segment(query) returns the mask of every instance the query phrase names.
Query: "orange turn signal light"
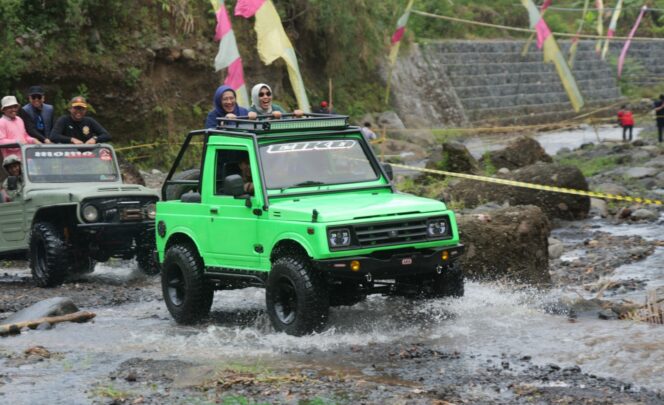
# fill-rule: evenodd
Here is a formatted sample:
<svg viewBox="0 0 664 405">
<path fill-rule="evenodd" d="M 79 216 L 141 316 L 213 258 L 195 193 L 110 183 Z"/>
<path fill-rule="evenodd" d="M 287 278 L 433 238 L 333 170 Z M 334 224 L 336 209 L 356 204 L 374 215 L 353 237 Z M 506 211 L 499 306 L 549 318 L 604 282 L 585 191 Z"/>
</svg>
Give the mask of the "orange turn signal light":
<svg viewBox="0 0 664 405">
<path fill-rule="evenodd" d="M 443 251 L 441 255 L 442 260 L 445 261 L 449 259 L 449 252 L 447 251 Z"/>
<path fill-rule="evenodd" d="M 355 260 L 354 260 L 350 262 L 350 267 L 351 271 L 355 272 L 359 271 L 361 266 L 359 261 Z"/>
</svg>

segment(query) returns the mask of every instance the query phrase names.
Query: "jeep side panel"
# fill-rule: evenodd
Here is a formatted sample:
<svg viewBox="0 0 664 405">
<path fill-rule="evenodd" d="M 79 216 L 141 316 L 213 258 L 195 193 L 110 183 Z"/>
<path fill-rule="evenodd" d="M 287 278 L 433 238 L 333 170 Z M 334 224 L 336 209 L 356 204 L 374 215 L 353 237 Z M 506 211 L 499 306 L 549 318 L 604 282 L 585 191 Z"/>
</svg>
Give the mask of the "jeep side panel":
<svg viewBox="0 0 664 405">
<path fill-rule="evenodd" d="M 253 270 L 259 267 L 262 252 L 258 242 L 258 226 L 262 212 L 262 199 L 260 187 L 260 177 L 252 140 L 244 138 L 226 139 L 222 142 L 213 141 L 208 146 L 206 154 L 201 204 L 207 208 L 208 221 L 207 226 L 199 231 L 201 235 L 207 235 L 202 247 L 205 251 L 206 265 L 211 266 Z M 253 195 L 233 196 L 225 193 L 224 182 L 226 176 L 241 175 L 240 163 L 241 159 L 249 159 L 255 191 Z"/>
</svg>

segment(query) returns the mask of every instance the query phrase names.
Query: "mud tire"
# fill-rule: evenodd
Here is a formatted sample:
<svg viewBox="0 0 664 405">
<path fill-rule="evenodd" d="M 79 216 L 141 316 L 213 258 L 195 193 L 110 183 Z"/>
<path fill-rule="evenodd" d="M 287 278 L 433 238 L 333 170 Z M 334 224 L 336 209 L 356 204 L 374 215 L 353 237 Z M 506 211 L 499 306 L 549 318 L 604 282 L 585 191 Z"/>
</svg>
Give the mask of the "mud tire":
<svg viewBox="0 0 664 405">
<path fill-rule="evenodd" d="M 272 324 L 277 331 L 296 336 L 301 336 L 322 330 L 327 323 L 329 315 L 329 298 L 326 284 L 321 276 L 314 273 L 308 260 L 298 256 L 285 256 L 276 259 L 273 263 L 268 279 L 266 289 L 266 299 L 267 311 Z"/>
<path fill-rule="evenodd" d="M 205 280 L 203 272 L 203 262 L 195 248 L 188 244 L 175 244 L 166 250 L 162 272 L 162 291 L 166 305 L 170 313 L 179 324 L 194 324 L 199 322 L 209 314 L 213 299 L 214 289 Z"/>
<path fill-rule="evenodd" d="M 33 278 L 38 286 L 43 287 L 54 287 L 62 284 L 66 276 L 70 265 L 67 258 L 70 257 L 69 253 L 68 245 L 64 239 L 62 232 L 53 224 L 46 222 L 39 222 L 33 226 L 30 237 L 29 250 L 29 262 Z"/>
<path fill-rule="evenodd" d="M 155 275 L 160 273 L 160 266 L 155 256 L 156 246 L 154 229 L 152 232 L 148 231 L 145 231 L 135 238 L 136 252 L 136 260 L 140 271 L 147 275 Z"/>
</svg>

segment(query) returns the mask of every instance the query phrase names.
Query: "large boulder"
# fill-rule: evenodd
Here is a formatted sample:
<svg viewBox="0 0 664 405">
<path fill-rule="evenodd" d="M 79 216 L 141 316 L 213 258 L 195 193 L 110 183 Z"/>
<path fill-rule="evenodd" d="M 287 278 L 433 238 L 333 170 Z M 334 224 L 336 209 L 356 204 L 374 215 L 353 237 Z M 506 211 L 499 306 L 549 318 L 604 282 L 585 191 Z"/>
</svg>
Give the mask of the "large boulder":
<svg viewBox="0 0 664 405">
<path fill-rule="evenodd" d="M 467 207 L 472 207 L 492 201 L 502 204 L 506 203 L 511 206 L 520 205 L 534 205 L 540 207 L 549 218 L 557 218 L 569 220 L 586 218 L 590 208 L 590 197 L 546 191 L 472 180 L 462 180 L 451 184 L 445 192 L 443 198 L 447 201 L 451 200 L 461 202 Z M 588 183 L 577 167 L 555 164 L 539 163 L 499 176 L 500 178 L 522 182 L 588 191 Z"/>
<path fill-rule="evenodd" d="M 427 168 L 436 169 L 454 172 L 463 173 L 478 174 L 480 171 L 478 161 L 474 158 L 465 145 L 459 142 L 445 142 L 442 146 L 441 156 L 437 157 L 437 161 L 431 160 L 427 163 Z"/>
<path fill-rule="evenodd" d="M 78 311 L 77 307 L 70 298 L 62 297 L 54 297 L 36 303 L 15 313 L 0 323 L 3 324 L 10 324 L 27 321 L 30 321 L 45 317 L 58 316 L 74 313 Z"/>
<path fill-rule="evenodd" d="M 127 184 L 136 184 L 144 186 L 147 185 L 145 181 L 139 170 L 129 161 L 121 155 L 117 155 L 122 178 L 123 182 Z"/>
<path fill-rule="evenodd" d="M 491 163 L 496 169 L 505 168 L 512 170 L 530 165 L 539 162 L 551 163 L 553 160 L 545 151 L 537 141 L 528 137 L 520 137 L 509 142 L 505 149 L 489 152 L 480 161 L 484 163 L 484 160 L 488 158 Z"/>
<path fill-rule="evenodd" d="M 377 118 L 377 123 L 380 129 L 379 132 L 383 129 L 387 130 L 386 138 L 412 143 L 425 148 L 432 148 L 436 143 L 433 134 L 430 130 L 424 129 L 407 129 L 398 115 L 393 111 L 385 111 L 387 112 L 380 113 Z"/>
<path fill-rule="evenodd" d="M 548 250 L 548 241 L 550 226 L 548 219 L 538 207 L 530 205 L 504 208 L 486 213 L 457 216 L 461 240 L 466 249 L 461 261 L 466 276 L 472 279 L 495 280 L 500 279 L 537 284 L 549 284 L 551 280 L 548 270 L 549 255 Z"/>
</svg>

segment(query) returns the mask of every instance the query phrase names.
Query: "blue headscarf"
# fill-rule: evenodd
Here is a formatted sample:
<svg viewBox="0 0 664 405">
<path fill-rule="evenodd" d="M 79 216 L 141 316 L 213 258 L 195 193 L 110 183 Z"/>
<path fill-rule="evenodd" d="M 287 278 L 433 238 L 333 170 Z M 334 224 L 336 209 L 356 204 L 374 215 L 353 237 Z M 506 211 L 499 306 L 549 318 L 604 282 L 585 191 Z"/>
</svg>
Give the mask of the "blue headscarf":
<svg viewBox="0 0 664 405">
<path fill-rule="evenodd" d="M 214 110 L 210 111 L 205 122 L 205 128 L 214 128 L 218 125 L 217 118 L 221 117 L 225 117 L 229 112 L 225 111 L 222 105 L 222 94 L 227 91 L 231 91 L 236 98 L 236 104 L 232 112 L 234 114 L 237 116 L 248 116 L 248 110 L 242 107 L 237 104 L 237 96 L 235 91 L 230 86 L 222 85 L 217 88 L 213 98 L 213 102 Z"/>
</svg>

